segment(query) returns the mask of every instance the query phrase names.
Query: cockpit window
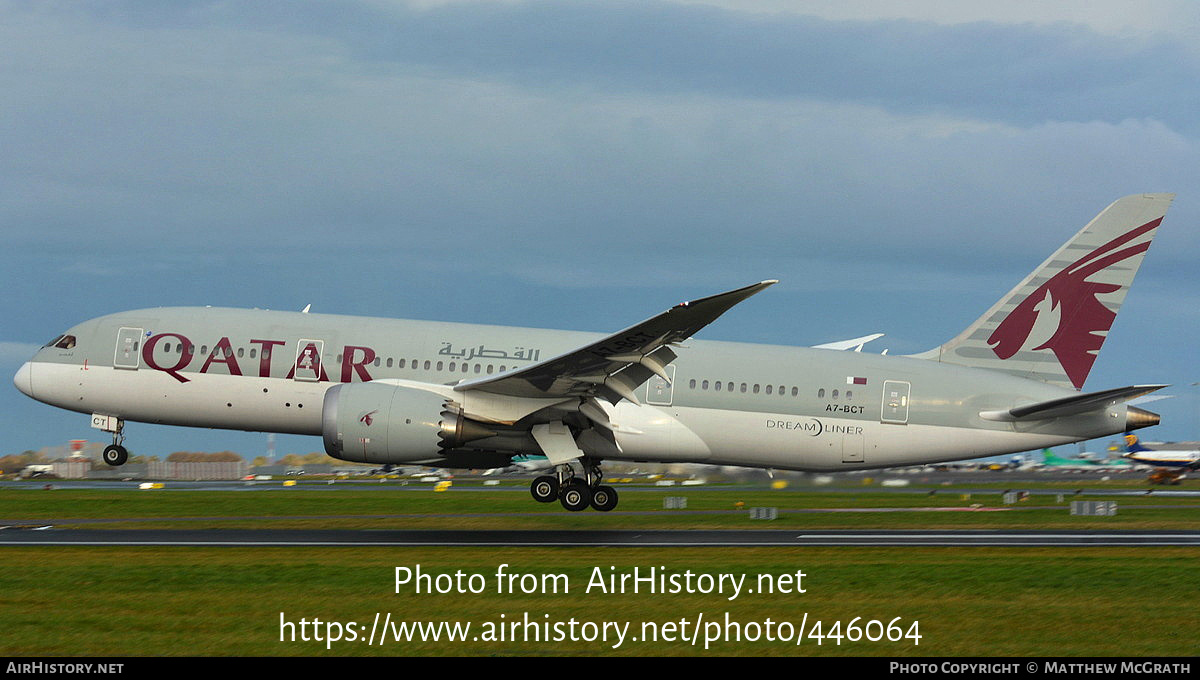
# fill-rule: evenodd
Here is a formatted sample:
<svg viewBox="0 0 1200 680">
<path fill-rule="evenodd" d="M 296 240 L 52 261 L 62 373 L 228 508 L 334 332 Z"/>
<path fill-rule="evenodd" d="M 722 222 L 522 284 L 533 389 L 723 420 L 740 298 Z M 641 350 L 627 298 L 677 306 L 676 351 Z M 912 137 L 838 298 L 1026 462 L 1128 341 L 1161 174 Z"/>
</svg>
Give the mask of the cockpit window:
<svg viewBox="0 0 1200 680">
<path fill-rule="evenodd" d="M 63 349 L 73 349 L 76 344 L 76 336 L 65 334 L 59 336 L 47 343 L 44 347 L 53 347 Z"/>
</svg>

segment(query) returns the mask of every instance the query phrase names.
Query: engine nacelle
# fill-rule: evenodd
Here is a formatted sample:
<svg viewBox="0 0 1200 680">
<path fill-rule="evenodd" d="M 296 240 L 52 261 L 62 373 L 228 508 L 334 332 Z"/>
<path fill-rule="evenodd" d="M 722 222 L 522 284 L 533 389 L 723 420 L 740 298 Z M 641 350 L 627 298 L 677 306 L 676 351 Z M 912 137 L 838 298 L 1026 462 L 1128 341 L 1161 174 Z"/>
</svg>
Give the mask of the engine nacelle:
<svg viewBox="0 0 1200 680">
<path fill-rule="evenodd" d="M 383 383 L 337 384 L 326 391 L 323 406 L 323 434 L 326 452 L 332 457 L 349 461 L 377 463 L 414 463 L 437 464 L 445 459 L 446 454 L 469 441 L 485 438 L 496 434 L 481 424 L 464 418 L 442 396 L 424 390 Z"/>
</svg>

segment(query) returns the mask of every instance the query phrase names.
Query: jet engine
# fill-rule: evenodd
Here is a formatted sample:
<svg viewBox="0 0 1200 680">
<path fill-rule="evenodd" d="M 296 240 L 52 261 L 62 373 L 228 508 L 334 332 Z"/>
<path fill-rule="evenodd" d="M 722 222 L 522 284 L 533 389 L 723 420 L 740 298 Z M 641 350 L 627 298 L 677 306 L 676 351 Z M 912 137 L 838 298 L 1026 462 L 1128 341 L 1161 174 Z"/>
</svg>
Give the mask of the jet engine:
<svg viewBox="0 0 1200 680">
<path fill-rule="evenodd" d="M 332 457 L 349 461 L 377 463 L 411 463 L 438 464 L 468 442 L 487 438 L 497 434 L 483 424 L 463 417 L 455 403 L 429 391 L 384 383 L 369 382 L 334 385 L 325 394 L 322 415 L 322 428 L 326 452 Z"/>
</svg>

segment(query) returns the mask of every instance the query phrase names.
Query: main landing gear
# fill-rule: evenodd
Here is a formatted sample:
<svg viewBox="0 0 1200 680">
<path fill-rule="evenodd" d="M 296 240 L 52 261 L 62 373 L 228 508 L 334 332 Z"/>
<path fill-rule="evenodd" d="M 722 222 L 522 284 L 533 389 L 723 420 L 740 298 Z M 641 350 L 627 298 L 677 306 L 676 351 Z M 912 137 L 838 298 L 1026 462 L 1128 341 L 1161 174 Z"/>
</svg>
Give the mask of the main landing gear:
<svg viewBox="0 0 1200 680">
<path fill-rule="evenodd" d="M 128 459 L 128 450 L 122 445 L 124 437 L 123 432 L 124 421 L 117 418 L 115 430 L 111 430 L 113 437 L 113 443 L 105 448 L 102 454 L 102 459 L 105 464 L 115 467 L 123 465 Z"/>
<path fill-rule="evenodd" d="M 537 502 L 550 503 L 558 500 L 565 509 L 575 512 L 591 507 L 598 511 L 605 512 L 610 511 L 618 505 L 618 494 L 612 487 L 600 484 L 602 477 L 599 462 L 583 458 L 582 464 L 585 472 L 584 478 L 577 477 L 569 463 L 557 466 L 554 475 L 545 475 L 537 477 L 532 483 L 530 488 L 531 494 Z"/>
</svg>

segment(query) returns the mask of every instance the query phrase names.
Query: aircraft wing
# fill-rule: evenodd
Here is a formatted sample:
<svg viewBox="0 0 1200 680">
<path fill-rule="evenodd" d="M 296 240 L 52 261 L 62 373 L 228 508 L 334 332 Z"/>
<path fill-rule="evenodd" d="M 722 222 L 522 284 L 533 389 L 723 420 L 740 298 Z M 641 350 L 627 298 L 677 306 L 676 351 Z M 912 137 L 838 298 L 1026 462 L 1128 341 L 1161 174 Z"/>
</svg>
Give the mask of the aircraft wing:
<svg viewBox="0 0 1200 680">
<path fill-rule="evenodd" d="M 633 391 L 655 374 L 669 381 L 665 367 L 678 356 L 671 347 L 690 337 L 738 303 L 778 281 L 769 280 L 731 291 L 679 304 L 656 316 L 590 344 L 518 370 L 463 382 L 453 387 L 457 391 L 478 391 L 507 396 L 533 398 L 562 397 L 604 397 L 614 404 L 623 399 L 639 403 Z"/>
</svg>

